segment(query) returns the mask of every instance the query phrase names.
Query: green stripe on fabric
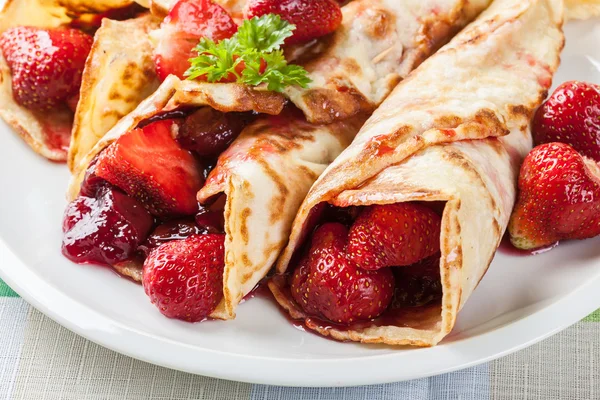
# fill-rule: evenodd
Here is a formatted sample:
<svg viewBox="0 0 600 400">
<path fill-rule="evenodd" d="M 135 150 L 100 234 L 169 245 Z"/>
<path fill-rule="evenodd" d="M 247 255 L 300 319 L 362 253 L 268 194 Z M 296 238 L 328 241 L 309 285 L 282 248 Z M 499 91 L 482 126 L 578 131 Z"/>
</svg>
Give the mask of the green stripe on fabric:
<svg viewBox="0 0 600 400">
<path fill-rule="evenodd" d="M 0 280 L 0 297 L 19 297 L 17 293 L 12 290 L 4 281 Z"/>
<path fill-rule="evenodd" d="M 599 309 L 584 319 L 584 321 L 589 322 L 600 322 L 600 309 Z"/>
</svg>

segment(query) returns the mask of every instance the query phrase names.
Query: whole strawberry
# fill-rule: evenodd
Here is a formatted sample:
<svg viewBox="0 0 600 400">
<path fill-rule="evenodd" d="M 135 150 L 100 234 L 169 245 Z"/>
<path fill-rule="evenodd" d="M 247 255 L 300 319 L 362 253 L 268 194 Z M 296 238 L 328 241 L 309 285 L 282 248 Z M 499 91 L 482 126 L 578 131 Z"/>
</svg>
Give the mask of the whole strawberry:
<svg viewBox="0 0 600 400">
<path fill-rule="evenodd" d="M 431 209 L 421 204 L 409 203 L 397 203 L 399 204 L 377 205 L 371 206 L 363 210 L 350 229 L 348 245 L 348 257 L 364 269 L 373 270 L 385 267 L 398 266 L 407 266 L 418 262 L 438 252 L 440 248 L 440 237 L 441 217 Z"/>
<path fill-rule="evenodd" d="M 291 290 L 292 296 L 296 302 L 307 314 L 320 318 L 343 324 L 374 318 L 384 312 L 391 302 L 394 290 L 394 277 L 391 269 L 383 269 L 376 271 L 367 271 L 360 268 L 346 257 L 345 250 L 348 231 L 346 227 L 338 223 L 326 223 L 316 230 L 312 238 L 312 244 L 308 255 L 302 259 L 299 265 L 295 270 L 291 279 Z"/>
<path fill-rule="evenodd" d="M 185 239 L 165 243 L 152 251 L 144 263 L 142 280 L 145 292 L 149 296 L 151 301 L 165 316 L 192 322 L 198 322 L 208 317 L 214 310 L 222 299 L 223 293 L 224 247 L 224 234 L 209 234 L 207 235 L 193 235 Z"/>
<path fill-rule="evenodd" d="M 290 44 L 304 42 L 326 35 L 335 31 L 341 24 L 343 18 L 339 3 L 334 0 L 247 0 L 245 11 L 245 17 L 249 19 L 251 18 L 268 14 L 278 14 L 283 19 L 295 25 L 296 29 L 291 37 L 286 40 L 286 44 Z"/>
<path fill-rule="evenodd" d="M 518 249 L 533 249 L 548 246 L 565 239 L 583 239 L 597 236 L 600 232 L 600 168 L 593 160 L 583 157 L 570 146 L 562 143 L 551 143 L 538 146 L 525 158 L 519 177 L 519 196 L 509 226 L 511 241 Z"/>
<path fill-rule="evenodd" d="M 536 112 L 533 123 L 532 133 L 536 144 L 555 142 L 567 143 L 583 155 L 590 157 L 600 162 L 600 86 L 584 82 L 572 81 L 564 83 L 558 87 L 545 103 Z"/>
<path fill-rule="evenodd" d="M 45 29 L 30 27 L 15 27 L 4 32 L 0 37 L 0 48 L 11 70 L 13 95 L 16 102 L 27 108 L 35 110 L 49 110 L 65 103 L 79 91 L 86 59 L 91 49 L 93 38 L 79 30 L 67 28 Z"/>
</svg>

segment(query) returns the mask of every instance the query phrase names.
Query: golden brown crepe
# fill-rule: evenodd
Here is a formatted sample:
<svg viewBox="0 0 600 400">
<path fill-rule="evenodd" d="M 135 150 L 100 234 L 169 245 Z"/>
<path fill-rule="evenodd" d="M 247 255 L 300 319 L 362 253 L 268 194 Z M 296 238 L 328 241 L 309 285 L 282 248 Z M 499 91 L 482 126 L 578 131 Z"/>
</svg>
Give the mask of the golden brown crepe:
<svg viewBox="0 0 600 400">
<path fill-rule="evenodd" d="M 5 59 L 0 53 L 0 116 L 39 154 L 53 161 L 65 161 L 71 143 L 71 159 L 83 156 L 107 130 L 122 116 L 129 112 L 145 97 L 158 87 L 150 58 L 151 48 L 146 36 L 149 29 L 156 27 L 158 22 L 154 17 L 144 16 L 132 20 L 120 22 L 104 20 L 103 25 L 98 31 L 82 79 L 82 94 L 83 104 L 78 107 L 76 116 L 65 106 L 49 112 L 32 111 L 16 103 L 12 94 L 12 75 Z M 117 1 L 72 2 L 62 1 L 60 6 L 55 0 L 12 0 L 7 2 L 0 15 L 0 33 L 11 27 L 24 25 L 51 28 L 63 26 L 70 22 L 78 10 L 76 4 L 93 3 L 97 11 L 109 9 L 123 2 Z M 70 142 L 74 117 L 76 121 L 74 142 Z"/>
<path fill-rule="evenodd" d="M 68 157 L 68 165 L 71 170 L 116 123 L 119 119 L 131 112 L 139 103 L 158 88 L 159 83 L 155 73 L 155 67 L 151 55 L 152 50 L 148 32 L 158 26 L 158 20 L 150 14 L 126 21 L 116 21 L 104 19 L 100 28 L 96 33 L 91 53 L 87 60 L 83 75 L 78 106 L 75 115 Z"/>
<path fill-rule="evenodd" d="M 323 327 L 306 315 L 287 294 L 285 276 L 276 277 L 268 284 L 278 301 L 294 318 L 304 320 L 308 328 L 335 339 L 387 344 L 429 346 L 437 344 L 452 330 L 459 312 L 488 268 L 506 228 L 516 195 L 516 181 L 521 161 L 531 147 L 530 120 L 535 110 L 547 95 L 564 41 L 562 31 L 563 5 L 561 0 L 496 0 L 489 9 L 401 83 L 366 123 L 354 141 L 319 178 L 304 201 L 295 220 L 289 244 L 279 261 L 277 269 L 280 274 L 287 273 L 293 254 L 301 248 L 303 238 L 311 227 L 307 218 L 313 208 L 323 202 L 342 207 L 421 201 L 445 203 L 442 220 L 440 272 L 443 295 L 441 303 L 401 310 L 394 324 L 378 321 L 347 327 Z"/>
<path fill-rule="evenodd" d="M 286 90 L 286 94 L 296 106 L 303 110 L 309 121 L 316 123 L 326 123 L 345 118 L 361 112 L 372 112 L 404 77 L 489 5 L 491 0 L 472 0 L 468 1 L 448 0 L 355 0 L 342 7 L 343 25 L 327 39 L 319 41 L 314 47 L 306 50 L 319 55 L 307 62 L 299 61 L 308 71 L 313 82 L 306 89 L 291 87 Z"/>
<path fill-rule="evenodd" d="M 226 259 L 224 278 L 224 298 L 212 317 L 226 319 L 233 318 L 238 304 L 267 273 L 286 244 L 297 209 L 313 183 L 328 165 L 350 142 L 368 115 L 358 108 L 344 115 L 333 116 L 332 120 L 340 120 L 329 125 L 307 123 L 300 114 L 287 114 L 279 118 L 262 117 L 247 127 L 226 152 L 220 155 L 218 163 L 197 197 L 201 203 L 222 192 L 228 196 L 225 205 Z M 462 2 L 458 0 L 442 2 L 444 6 L 439 9 L 439 25 L 435 22 L 437 17 L 420 18 L 427 12 L 414 7 L 409 13 L 404 4 L 377 0 L 356 0 L 343 8 L 358 4 L 361 8 L 353 14 L 345 11 L 347 19 L 342 32 L 349 37 L 331 42 L 327 37 L 320 41 L 328 46 L 328 51 L 315 54 L 305 48 L 295 50 L 294 55 L 298 63 L 310 66 L 312 57 L 317 57 L 310 76 L 315 81 L 308 93 L 321 90 L 321 108 L 331 100 L 339 103 L 349 99 L 332 90 L 328 77 L 346 74 L 348 82 L 357 82 L 366 75 L 378 82 L 384 82 L 388 92 L 380 91 L 376 100 L 366 108 L 369 112 L 376 102 L 381 101 L 399 80 L 394 69 L 407 73 L 484 8 L 490 2 L 481 0 L 470 2 L 465 9 L 465 14 L 459 13 L 448 20 L 446 8 L 456 11 Z M 243 111 L 252 110 L 269 114 L 279 114 L 286 100 L 283 95 L 267 91 L 261 87 L 251 87 L 235 84 L 215 84 L 185 81 L 170 76 L 156 92 L 109 132 L 76 167 L 69 196 L 76 196 L 84 172 L 95 155 L 119 136 L 150 116 L 176 109 L 183 106 L 209 106 L 222 111 Z M 410 50 L 399 50 L 400 57 L 380 60 L 382 67 L 369 72 L 352 70 L 334 70 L 331 76 L 323 66 L 328 60 L 336 64 L 341 56 L 350 57 L 342 47 L 348 46 L 352 39 L 365 37 L 366 23 L 375 24 L 372 29 L 386 31 L 372 46 L 408 46 Z M 139 267 L 133 262 L 116 266 L 117 270 L 138 280 L 141 276 Z M 432 42 L 427 45 L 412 46 L 413 41 L 421 43 L 422 29 L 441 25 L 447 28 L 425 36 Z M 383 13 L 394 21 L 392 30 L 383 29 L 380 19 Z M 403 32 L 403 41 L 397 41 L 397 30 L 403 26 L 410 27 L 409 32 Z M 292 101 L 305 105 L 306 96 L 292 97 Z M 369 47 L 369 38 L 362 39 L 357 49 Z M 305 107 L 304 111 L 310 119 L 315 108 Z M 323 85 L 322 89 L 317 86 L 320 81 Z"/>
<path fill-rule="evenodd" d="M 586 19 L 600 16 L 600 0 L 565 0 L 566 11 L 565 9 L 566 19 Z"/>
</svg>

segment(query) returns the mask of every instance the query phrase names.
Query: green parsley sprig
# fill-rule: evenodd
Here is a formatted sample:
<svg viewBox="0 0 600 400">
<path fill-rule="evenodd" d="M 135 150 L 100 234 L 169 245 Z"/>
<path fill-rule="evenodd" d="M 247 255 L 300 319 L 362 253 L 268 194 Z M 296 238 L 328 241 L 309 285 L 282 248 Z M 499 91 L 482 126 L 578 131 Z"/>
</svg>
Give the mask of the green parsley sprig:
<svg viewBox="0 0 600 400">
<path fill-rule="evenodd" d="M 184 74 L 190 81 L 204 75 L 208 82 L 217 82 L 235 77 L 236 82 L 255 86 L 265 83 L 269 90 L 281 92 L 287 86 L 297 85 L 305 88 L 311 81 L 306 70 L 300 66 L 287 63 L 281 48 L 286 38 L 291 37 L 296 27 L 275 14 L 269 14 L 244 21 L 234 36 L 216 43 L 212 40 L 204 37 L 194 49 L 199 56 L 189 59 L 191 66 Z"/>
</svg>

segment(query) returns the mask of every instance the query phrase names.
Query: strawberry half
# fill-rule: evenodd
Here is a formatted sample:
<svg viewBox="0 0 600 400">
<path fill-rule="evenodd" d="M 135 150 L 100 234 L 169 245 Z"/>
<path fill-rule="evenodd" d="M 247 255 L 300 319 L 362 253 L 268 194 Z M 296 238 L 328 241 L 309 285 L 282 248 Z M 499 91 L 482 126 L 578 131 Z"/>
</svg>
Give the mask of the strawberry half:
<svg viewBox="0 0 600 400">
<path fill-rule="evenodd" d="M 600 86 L 584 82 L 573 81 L 564 83 L 558 87 L 545 103 L 537 110 L 533 123 L 532 133 L 536 144 L 555 142 L 567 143 L 580 153 L 595 160 L 600 162 Z"/>
<path fill-rule="evenodd" d="M 173 74 L 183 80 L 185 71 L 190 67 L 189 59 L 197 55 L 192 49 L 198 44 L 200 38 L 205 37 L 218 41 L 231 37 L 237 32 L 237 26 L 225 9 L 209 0 L 178 0 L 171 9 L 158 30 L 151 32 L 156 44 L 153 54 L 156 70 L 160 80 L 164 80 L 168 75 Z"/>
<path fill-rule="evenodd" d="M 203 186 L 204 179 L 201 173 L 201 165 L 189 151 L 182 149 L 173 138 L 172 131 L 174 120 L 164 120 L 151 123 L 142 128 L 135 129 L 123 135 L 100 154 L 95 167 L 95 175 L 122 189 L 129 195 L 141 202 L 155 216 L 167 218 L 195 214 L 198 209 L 195 193 Z"/>
<path fill-rule="evenodd" d="M 312 238 L 312 243 L 308 255 L 303 258 L 291 277 L 291 294 L 295 301 L 307 314 L 338 323 L 345 324 L 377 317 L 386 310 L 391 302 L 394 291 L 394 277 L 391 269 L 383 269 L 376 271 L 367 271 L 360 268 L 345 255 L 345 248 L 348 234 L 348 230 L 344 225 L 337 223 L 326 223 L 316 230 Z"/>
<path fill-rule="evenodd" d="M 600 235 L 600 168 L 593 160 L 583 157 L 570 146 L 562 143 L 550 143 L 535 147 L 525 159 L 520 171 L 519 184 L 519 196 L 509 224 L 510 240 L 519 249 L 533 249 L 548 246 L 565 239 L 584 239 Z"/>
<path fill-rule="evenodd" d="M 362 211 L 350 229 L 348 248 L 348 257 L 364 269 L 373 270 L 385 267 L 396 266 L 407 266 L 418 262 L 440 251 L 440 237 L 441 217 L 428 207 L 413 203 L 400 203 L 395 204 L 370 206 Z"/>
<path fill-rule="evenodd" d="M 192 235 L 186 239 L 167 242 L 151 252 L 149 256 L 144 263 L 142 280 L 145 292 L 150 298 L 151 302 L 157 306 L 161 313 L 170 318 L 175 318 L 191 322 L 198 322 L 208 317 L 218 305 L 223 296 L 224 244 L 224 235 L 220 234 Z"/>
<path fill-rule="evenodd" d="M 296 26 L 296 29 L 291 37 L 286 40 L 286 44 L 291 44 L 309 41 L 333 32 L 341 25 L 343 17 L 339 3 L 334 0 L 248 0 L 245 10 L 245 18 L 248 19 L 268 14 L 278 14 L 283 19 Z"/>
<path fill-rule="evenodd" d="M 17 27 L 6 30 L 0 37 L 0 48 L 11 70 L 13 96 L 16 102 L 29 109 L 46 111 L 66 103 L 68 99 L 77 94 L 79 90 L 86 59 L 91 49 L 93 38 L 79 30 L 62 28 L 50 29 L 44 29 L 32 27 Z"/>
</svg>

